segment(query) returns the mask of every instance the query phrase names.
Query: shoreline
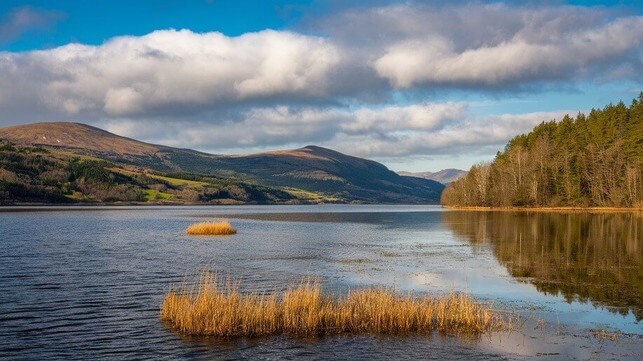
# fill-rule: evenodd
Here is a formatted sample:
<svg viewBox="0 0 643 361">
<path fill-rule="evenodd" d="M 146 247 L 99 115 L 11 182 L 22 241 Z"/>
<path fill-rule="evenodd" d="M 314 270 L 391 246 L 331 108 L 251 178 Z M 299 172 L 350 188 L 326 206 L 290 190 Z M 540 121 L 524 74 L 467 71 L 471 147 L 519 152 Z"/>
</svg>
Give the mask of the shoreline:
<svg viewBox="0 0 643 361">
<path fill-rule="evenodd" d="M 138 208 L 143 209 L 147 208 L 170 207 L 174 207 L 178 208 L 185 207 L 237 207 L 242 208 L 246 206 L 250 207 L 255 206 L 330 206 L 335 205 L 358 206 L 429 206 L 440 207 L 439 203 L 295 203 L 291 204 L 285 203 L 251 203 L 229 204 L 184 203 L 87 203 L 24 203 L 20 204 L 0 204 L 0 213 L 7 212 L 34 211 L 45 211 L 53 209 L 74 211 L 75 210 L 86 210 L 99 209 L 103 210 L 131 208 Z"/>
<path fill-rule="evenodd" d="M 442 208 L 450 210 L 479 211 L 527 212 L 558 212 L 599 213 L 622 212 L 643 212 L 643 208 L 639 207 L 630 208 L 620 207 L 494 207 L 472 206 L 446 206 L 442 205 Z"/>
<path fill-rule="evenodd" d="M 127 207 L 141 208 L 166 207 L 205 207 L 212 206 L 216 207 L 225 206 L 235 206 L 239 207 L 248 206 L 290 206 L 297 205 L 301 206 L 312 205 L 401 205 L 413 205 L 438 206 L 444 210 L 461 211 L 473 211 L 486 212 L 490 211 L 499 212 L 554 212 L 577 213 L 622 213 L 631 212 L 638 213 L 643 212 L 643 207 L 628 208 L 622 207 L 498 207 L 476 206 L 447 206 L 436 203 L 355 203 L 348 202 L 344 203 L 228 203 L 210 204 L 206 203 L 182 203 L 166 202 L 158 203 L 136 202 L 94 203 L 35 203 L 26 202 L 24 203 L 0 204 L 0 212 L 14 209 L 21 210 L 49 208 L 70 209 L 113 208 L 117 209 Z"/>
</svg>

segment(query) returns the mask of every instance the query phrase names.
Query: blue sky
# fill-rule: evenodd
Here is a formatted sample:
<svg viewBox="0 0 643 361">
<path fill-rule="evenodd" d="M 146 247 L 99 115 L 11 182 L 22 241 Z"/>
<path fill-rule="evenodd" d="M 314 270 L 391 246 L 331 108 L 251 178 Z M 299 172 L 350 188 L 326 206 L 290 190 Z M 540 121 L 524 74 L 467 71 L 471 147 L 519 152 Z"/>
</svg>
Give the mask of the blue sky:
<svg viewBox="0 0 643 361">
<path fill-rule="evenodd" d="M 397 1 L 329 1 L 301 0 L 297 1 L 227 0 L 195 0 L 191 1 L 161 0 L 74 0 L 40 0 L 36 1 L 4 0 L 0 4 L 0 13 L 6 21 L 16 9 L 28 8 L 50 14 L 52 18 L 42 27 L 27 28 L 17 36 L 5 39 L 0 44 L 0 50 L 21 51 L 48 48 L 74 42 L 97 45 L 112 37 L 120 35 L 143 35 L 159 29 L 190 29 L 196 32 L 218 31 L 230 36 L 237 36 L 244 33 L 272 29 L 305 28 L 308 21 L 313 21 L 316 16 L 329 14 L 343 9 L 358 8 L 366 8 L 373 4 L 393 4 Z M 565 4 L 615 9 L 620 12 L 642 15 L 643 11 L 643 2 L 636 0 L 627 1 L 541 1 L 533 3 Z"/>
<path fill-rule="evenodd" d="M 304 9 L 309 11 L 317 6 L 311 1 L 239 1 L 215 0 L 211 1 L 117 0 L 65 1 L 3 1 L 0 7 L 0 13 L 7 15 L 17 8 L 28 7 L 45 12 L 50 12 L 54 18 L 45 29 L 28 29 L 19 37 L 6 41 L 3 45 L 3 50 L 18 51 L 48 48 L 74 42 L 97 45 L 112 37 L 120 35 L 143 35 L 159 29 L 190 29 L 196 32 L 218 31 L 231 36 L 267 29 L 281 29 L 300 18 Z"/>
<path fill-rule="evenodd" d="M 171 1 L 167 0 L 109 1 L 4 1 L 0 3 L 0 96 L 0 126 L 43 121 L 81 121 L 141 140 L 220 153 L 243 153 L 316 144 L 380 161 L 395 170 L 425 171 L 450 167 L 465 168 L 476 162 L 490 160 L 511 136 L 527 131 L 537 123 L 623 100 L 629 103 L 643 88 L 643 4 L 639 1 L 600 2 L 596 1 L 471 2 L 467 1 L 412 2 L 386 1 Z"/>
</svg>

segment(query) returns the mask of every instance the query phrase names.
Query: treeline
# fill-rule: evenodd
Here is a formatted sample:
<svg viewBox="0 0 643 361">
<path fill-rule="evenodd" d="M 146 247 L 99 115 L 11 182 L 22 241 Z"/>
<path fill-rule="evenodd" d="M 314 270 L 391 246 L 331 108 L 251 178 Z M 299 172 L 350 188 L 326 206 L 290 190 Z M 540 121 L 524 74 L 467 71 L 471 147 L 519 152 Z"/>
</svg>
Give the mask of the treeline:
<svg viewBox="0 0 643 361">
<path fill-rule="evenodd" d="M 93 160 L 85 160 L 78 158 L 66 158 L 52 153 L 45 148 L 26 146 L 17 146 L 10 143 L 0 143 L 0 204 L 9 204 L 17 202 L 66 203 L 78 201 L 112 202 L 121 201 L 145 201 L 145 194 L 142 187 L 131 178 L 108 170 L 113 164 L 108 162 Z"/>
<path fill-rule="evenodd" d="M 493 162 L 474 165 L 466 176 L 447 187 L 442 194 L 441 203 L 448 206 L 537 207 L 575 206 L 580 207 L 643 207 L 643 92 L 628 107 L 622 102 L 615 105 L 611 104 L 600 110 L 594 109 L 587 115 L 580 113 L 575 117 L 566 116 L 560 121 L 543 122 L 528 133 L 513 138 L 506 146 L 503 152 L 499 152 Z"/>
</svg>

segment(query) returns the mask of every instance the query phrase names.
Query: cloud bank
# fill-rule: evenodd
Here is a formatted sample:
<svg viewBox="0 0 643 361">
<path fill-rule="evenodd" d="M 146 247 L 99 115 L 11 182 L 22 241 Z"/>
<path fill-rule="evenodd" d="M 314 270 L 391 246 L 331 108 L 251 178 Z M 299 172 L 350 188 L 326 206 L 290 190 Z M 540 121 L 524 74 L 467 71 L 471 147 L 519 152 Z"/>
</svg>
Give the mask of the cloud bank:
<svg viewBox="0 0 643 361">
<path fill-rule="evenodd" d="M 32 103 L 48 110 L 65 114 L 98 114 L 106 116 L 133 116 L 173 108 L 190 112 L 200 108 L 215 108 L 224 103 L 239 103 L 279 97 L 285 99 L 291 98 L 324 97 L 328 89 L 329 74 L 339 65 L 340 57 L 338 49 L 324 39 L 287 32 L 265 31 L 231 38 L 219 33 L 196 34 L 188 30 L 162 30 L 140 37 L 117 37 L 100 46 L 72 44 L 49 50 L 15 54 L 7 53 L 0 54 L 0 72 L 7 75 L 0 80 L 0 87 L 10 88 L 12 84 L 21 83 L 20 87 L 0 98 L 0 104 L 8 107 L 14 104 L 23 110 L 25 104 Z"/>
<path fill-rule="evenodd" d="M 467 87 L 504 87 L 556 79 L 566 80 L 592 76 L 609 71 L 611 67 L 627 66 L 636 69 L 637 75 L 643 74 L 640 69 L 643 40 L 643 16 L 611 17 L 608 13 L 582 7 L 513 7 L 501 4 L 481 5 L 469 5 L 435 8 L 419 5 L 400 5 L 357 12 L 349 12 L 325 25 L 334 31 L 335 37 L 353 45 L 357 42 L 370 44 L 367 50 L 372 56 L 372 66 L 378 76 L 387 79 L 392 87 L 399 88 L 452 86 Z"/>
<path fill-rule="evenodd" d="M 491 116 L 473 116 L 465 103 L 433 103 L 424 105 L 392 106 L 379 109 L 361 108 L 350 110 L 306 107 L 296 108 L 287 106 L 252 109 L 240 114 L 234 114 L 235 119 L 224 118 L 217 123 L 205 121 L 192 121 L 188 127 L 181 123 L 164 123 L 157 120 L 113 120 L 104 126 L 112 132 L 150 140 L 157 143 L 181 147 L 188 145 L 216 153 L 218 149 L 231 149 L 241 151 L 248 149 L 277 148 L 283 146 L 296 146 L 310 144 L 321 144 L 349 154 L 366 157 L 375 157 L 380 159 L 410 157 L 418 155 L 437 155 L 469 153 L 493 153 L 515 135 L 526 132 L 543 121 L 558 119 L 574 111 L 539 112 L 520 114 L 506 114 Z"/>
<path fill-rule="evenodd" d="M 78 120 L 104 126 L 120 134 L 173 145 L 218 151 L 252 149 L 312 143 L 334 146 L 349 153 L 371 157 L 455 153 L 489 145 L 498 145 L 541 121 L 560 116 L 561 112 L 476 117 L 464 101 L 449 102 L 421 101 L 422 95 L 454 90 L 484 94 L 511 90 L 530 91 L 583 81 L 613 81 L 643 78 L 643 17 L 618 14 L 602 9 L 563 6 L 529 7 L 476 3 L 436 7 L 414 4 L 394 5 L 339 13 L 316 22 L 310 32 L 269 30 L 232 37 L 216 32 L 196 33 L 189 30 L 159 30 L 146 35 L 115 37 L 100 45 L 69 44 L 55 49 L 14 53 L 0 52 L 0 126 L 39 120 Z M 6 38 L 21 30 L 17 19 L 11 27 L 0 31 Z"/>
</svg>

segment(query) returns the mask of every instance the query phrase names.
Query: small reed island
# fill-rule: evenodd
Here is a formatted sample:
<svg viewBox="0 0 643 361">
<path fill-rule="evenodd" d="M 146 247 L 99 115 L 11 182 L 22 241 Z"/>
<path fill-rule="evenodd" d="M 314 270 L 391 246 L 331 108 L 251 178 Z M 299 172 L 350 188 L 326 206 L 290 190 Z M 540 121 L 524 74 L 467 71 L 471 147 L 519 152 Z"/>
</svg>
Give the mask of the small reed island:
<svg viewBox="0 0 643 361">
<path fill-rule="evenodd" d="M 305 280 L 280 294 L 244 294 L 239 291 L 239 282 L 225 280 L 205 272 L 197 284 L 178 290 L 170 290 L 161 305 L 160 318 L 182 334 L 197 336 L 240 337 L 286 334 L 294 336 L 307 336 L 347 333 L 405 334 L 416 333 L 429 334 L 436 331 L 442 334 L 476 336 L 483 333 L 508 329 L 511 322 L 508 316 L 493 311 L 476 302 L 473 298 L 465 294 L 453 293 L 439 297 L 427 296 L 417 297 L 410 294 L 400 295 L 391 290 L 382 288 L 371 288 L 352 291 L 342 296 L 332 296 L 324 294 L 319 283 L 312 280 Z"/>
<path fill-rule="evenodd" d="M 186 234 L 191 235 L 229 235 L 236 234 L 237 230 L 227 221 L 221 221 L 219 222 L 203 222 L 195 223 L 189 226 L 186 230 Z"/>
</svg>

